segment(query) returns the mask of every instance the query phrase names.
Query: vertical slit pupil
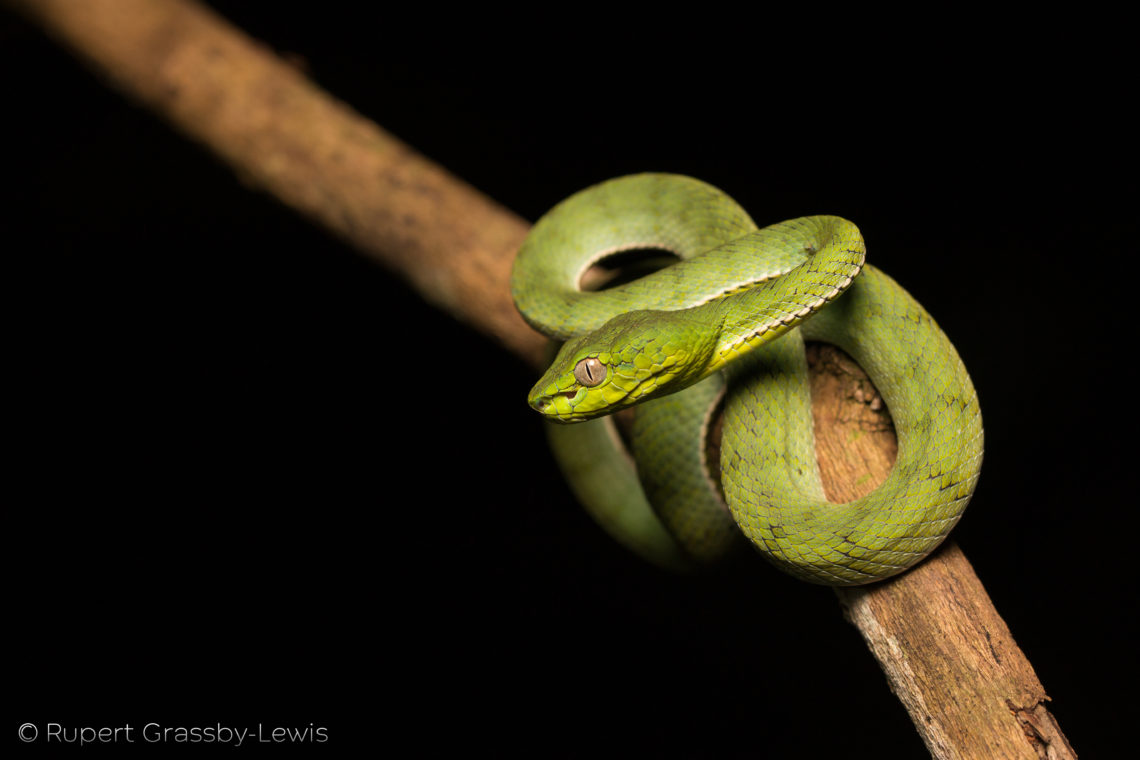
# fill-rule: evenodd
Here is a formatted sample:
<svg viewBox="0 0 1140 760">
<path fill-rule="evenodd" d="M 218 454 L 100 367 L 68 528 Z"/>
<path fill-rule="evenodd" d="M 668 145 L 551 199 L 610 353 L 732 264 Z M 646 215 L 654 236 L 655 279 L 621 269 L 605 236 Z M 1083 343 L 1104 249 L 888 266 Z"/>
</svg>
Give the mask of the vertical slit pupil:
<svg viewBox="0 0 1140 760">
<path fill-rule="evenodd" d="M 588 386 L 594 386 L 601 382 L 605 375 L 605 369 L 601 363 L 594 357 L 590 357 L 580 361 L 576 366 L 574 370 L 575 378 L 582 384 Z"/>
</svg>

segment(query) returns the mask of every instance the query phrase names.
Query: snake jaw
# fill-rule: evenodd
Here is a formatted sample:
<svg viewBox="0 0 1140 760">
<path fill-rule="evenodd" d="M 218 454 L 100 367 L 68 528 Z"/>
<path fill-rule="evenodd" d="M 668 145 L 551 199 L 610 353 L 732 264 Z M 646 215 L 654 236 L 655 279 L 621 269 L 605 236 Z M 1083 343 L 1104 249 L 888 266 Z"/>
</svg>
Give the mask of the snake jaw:
<svg viewBox="0 0 1140 760">
<path fill-rule="evenodd" d="M 530 406 L 554 422 L 570 423 L 583 421 L 607 414 L 631 403 L 625 400 L 628 393 L 613 382 L 614 371 L 607 364 L 607 376 L 602 382 L 592 387 L 588 387 L 577 381 L 571 373 L 565 373 L 552 380 L 548 375 L 533 388 L 528 399 Z"/>
<path fill-rule="evenodd" d="M 702 336 L 707 333 L 688 329 L 691 311 L 654 312 L 642 310 L 620 314 L 593 332 L 573 339 L 564 344 L 540 381 L 533 387 L 529 396 L 530 405 L 549 419 L 558 422 L 576 422 L 607 415 L 653 397 L 675 392 L 702 378 L 714 346 L 713 341 L 698 337 L 694 340 L 680 339 L 677 335 Z M 596 375 L 598 366 L 605 366 L 605 376 L 600 378 Z M 583 372 L 583 364 L 596 368 Z"/>
<path fill-rule="evenodd" d="M 531 390 L 528 400 L 530 406 L 554 422 L 572 423 L 603 416 L 638 402 L 647 391 L 656 387 L 656 378 L 649 377 L 647 372 L 639 371 L 635 377 L 619 356 L 603 351 L 568 351 L 564 350 L 544 376 Z M 575 369 L 582 361 L 596 359 L 598 365 L 605 367 L 605 377 L 590 384 L 583 383 Z"/>
<path fill-rule="evenodd" d="M 576 380 L 570 371 L 554 377 L 554 368 L 532 389 L 528 399 L 529 405 L 553 422 L 570 423 L 583 421 L 607 415 L 641 402 L 651 397 L 677 390 L 668 386 L 681 375 L 677 370 L 682 361 L 676 357 L 671 357 L 662 365 L 655 365 L 650 368 L 641 368 L 602 353 L 606 360 L 606 377 L 602 382 L 589 387 Z"/>
<path fill-rule="evenodd" d="M 580 401 L 585 389 L 581 388 L 562 391 L 555 386 L 538 391 L 537 387 L 532 391 L 528 400 L 529 405 L 552 421 L 559 422 L 575 422 L 583 419 L 574 416 L 574 407 Z"/>
</svg>

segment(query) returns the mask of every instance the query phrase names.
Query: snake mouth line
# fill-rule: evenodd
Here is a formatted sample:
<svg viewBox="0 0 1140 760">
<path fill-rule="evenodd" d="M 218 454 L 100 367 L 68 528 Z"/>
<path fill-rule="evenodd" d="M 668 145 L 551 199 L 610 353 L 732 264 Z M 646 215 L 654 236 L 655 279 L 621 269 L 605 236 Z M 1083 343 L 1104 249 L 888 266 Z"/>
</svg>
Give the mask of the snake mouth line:
<svg viewBox="0 0 1140 760">
<path fill-rule="evenodd" d="M 543 395 L 529 401 L 529 405 L 538 412 L 549 418 L 555 418 L 561 421 L 580 421 L 562 411 L 556 401 L 560 397 L 565 399 L 570 408 L 572 415 L 574 399 L 580 394 L 580 389 L 561 392 L 550 395 Z"/>
</svg>

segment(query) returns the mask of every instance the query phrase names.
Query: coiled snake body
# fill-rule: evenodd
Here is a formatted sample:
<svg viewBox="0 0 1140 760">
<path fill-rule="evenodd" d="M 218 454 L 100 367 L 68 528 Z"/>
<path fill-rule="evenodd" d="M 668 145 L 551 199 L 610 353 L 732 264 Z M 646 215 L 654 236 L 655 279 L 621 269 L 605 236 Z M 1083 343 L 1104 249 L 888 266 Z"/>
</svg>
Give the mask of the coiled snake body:
<svg viewBox="0 0 1140 760">
<path fill-rule="evenodd" d="M 903 571 L 934 549 L 958 521 L 975 487 L 982 459 L 983 434 L 976 392 L 952 344 L 922 307 L 889 277 L 864 263 L 864 242 L 856 226 L 838 217 L 804 217 L 760 229 L 730 197 L 703 182 L 675 175 L 641 174 L 605 182 L 566 199 L 537 222 L 521 249 L 511 279 L 516 306 L 530 324 L 565 345 L 530 394 L 530 404 L 552 421 L 585 423 L 551 429 L 551 444 L 578 497 L 611 534 L 652 561 L 665 565 L 718 557 L 742 531 L 765 556 L 783 570 L 811 582 L 839 585 L 867 583 Z M 847 352 L 866 370 L 889 407 L 899 441 L 898 457 L 887 479 L 870 495 L 842 505 L 826 501 L 816 463 L 803 339 L 832 342 Z M 586 268 L 612 253 L 632 249 L 664 249 L 682 260 L 630 284 L 598 292 L 583 292 L 578 284 Z M 723 396 L 724 420 L 720 461 L 723 502 L 704 460 L 706 430 L 713 408 Z M 604 415 L 637 403 L 632 438 L 635 469 L 619 450 L 613 426 Z"/>
</svg>

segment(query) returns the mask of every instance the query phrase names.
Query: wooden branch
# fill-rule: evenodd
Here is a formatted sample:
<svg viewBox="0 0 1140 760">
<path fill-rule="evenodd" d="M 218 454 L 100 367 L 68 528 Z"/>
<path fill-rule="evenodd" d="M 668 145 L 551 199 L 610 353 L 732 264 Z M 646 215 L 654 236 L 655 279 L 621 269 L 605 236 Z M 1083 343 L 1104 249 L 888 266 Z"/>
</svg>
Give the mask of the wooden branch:
<svg viewBox="0 0 1140 760">
<path fill-rule="evenodd" d="M 187 136 L 208 146 L 254 187 L 267 191 L 405 277 L 425 299 L 479 329 L 535 365 L 541 362 L 543 341 L 515 313 L 507 287 L 512 258 L 528 225 L 312 85 L 295 69 L 209 11 L 186 0 L 4 0 L 39 25 L 126 95 L 159 113 Z M 1076 757 L 1045 705 L 1048 697 L 960 550 L 950 543 L 915 570 L 879 585 L 837 591 L 849 620 L 859 629 L 935 758 L 1065 758 Z M 889 421 L 866 377 L 837 351 L 819 350 L 813 356 L 813 387 L 819 455 L 830 497 L 845 500 L 871 488 L 886 474 L 895 453 Z"/>
<path fill-rule="evenodd" d="M 483 196 L 308 81 L 302 73 L 205 7 L 185 0 L 6 0 L 126 95 L 151 109 L 192 140 L 200 142 L 232 166 L 247 184 L 274 196 L 404 277 L 425 299 L 463 321 L 471 321 L 509 349 L 539 363 L 544 343 L 520 318 L 509 299 L 504 299 L 513 256 L 529 227 L 522 219 Z"/>
<path fill-rule="evenodd" d="M 949 540 L 931 558 L 905 574 L 871 586 L 835 589 L 848 620 L 857 627 L 886 673 L 892 689 L 902 702 L 935 758 L 1071 758 L 1076 756 L 1045 704 L 1048 698 L 1030 663 L 1017 645 L 962 551 Z M 817 450 L 827 494 L 833 501 L 851 500 L 869 492 L 887 476 L 897 448 L 888 413 L 865 373 L 846 355 L 830 346 L 809 348 Z"/>
</svg>

